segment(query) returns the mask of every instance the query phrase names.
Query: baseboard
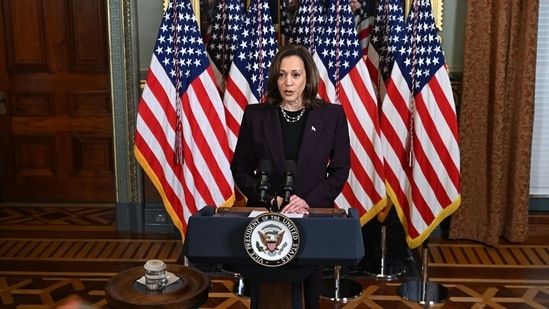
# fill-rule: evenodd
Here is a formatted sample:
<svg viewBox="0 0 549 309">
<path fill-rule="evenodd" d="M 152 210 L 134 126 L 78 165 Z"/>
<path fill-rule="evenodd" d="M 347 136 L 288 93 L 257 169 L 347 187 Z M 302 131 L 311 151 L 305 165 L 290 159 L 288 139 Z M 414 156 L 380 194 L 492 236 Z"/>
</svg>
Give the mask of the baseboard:
<svg viewBox="0 0 549 309">
<path fill-rule="evenodd" d="M 117 230 L 122 231 L 143 232 L 143 204 L 129 203 L 130 202 L 122 203 L 118 202 L 116 205 L 116 214 Z"/>
<path fill-rule="evenodd" d="M 549 212 L 534 211 L 529 213 L 529 235 L 532 236 L 549 235 Z"/>
</svg>

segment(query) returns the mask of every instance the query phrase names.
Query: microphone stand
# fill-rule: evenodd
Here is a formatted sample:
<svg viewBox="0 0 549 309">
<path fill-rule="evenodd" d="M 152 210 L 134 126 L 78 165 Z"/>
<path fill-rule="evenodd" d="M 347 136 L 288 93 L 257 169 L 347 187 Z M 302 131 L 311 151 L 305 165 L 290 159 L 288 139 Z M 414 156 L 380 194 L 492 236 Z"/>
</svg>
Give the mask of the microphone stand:
<svg viewBox="0 0 549 309">
<path fill-rule="evenodd" d="M 274 203 L 271 205 L 266 201 L 262 200 L 260 200 L 260 205 L 266 209 L 267 209 L 268 212 L 271 212 L 274 206 L 275 206 Z"/>
<path fill-rule="evenodd" d="M 269 211 L 278 213 L 282 208 L 282 207 L 279 209 L 277 200 L 276 195 L 275 196 L 272 201 L 271 207 L 270 207 Z"/>
</svg>

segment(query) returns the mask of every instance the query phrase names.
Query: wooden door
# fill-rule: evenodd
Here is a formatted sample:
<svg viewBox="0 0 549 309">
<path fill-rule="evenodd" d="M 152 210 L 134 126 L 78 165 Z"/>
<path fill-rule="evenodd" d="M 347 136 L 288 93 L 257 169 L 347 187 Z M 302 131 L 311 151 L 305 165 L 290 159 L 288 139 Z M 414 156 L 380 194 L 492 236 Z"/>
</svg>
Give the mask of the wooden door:
<svg viewBox="0 0 549 309">
<path fill-rule="evenodd" d="M 0 90 L 5 98 L 4 109 L 0 106 L 0 202 L 115 202 L 115 193 L 112 115 L 111 104 L 106 0 L 0 0 Z"/>
</svg>

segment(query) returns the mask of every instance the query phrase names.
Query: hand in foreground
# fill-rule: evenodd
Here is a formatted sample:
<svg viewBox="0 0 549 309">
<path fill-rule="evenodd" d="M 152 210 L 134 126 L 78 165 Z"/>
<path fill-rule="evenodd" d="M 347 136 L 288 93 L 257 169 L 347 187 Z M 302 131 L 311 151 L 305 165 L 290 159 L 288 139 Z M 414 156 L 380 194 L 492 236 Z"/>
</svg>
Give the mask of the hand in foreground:
<svg viewBox="0 0 549 309">
<path fill-rule="evenodd" d="M 53 308 L 62 309 L 92 309 L 96 308 L 79 297 L 77 296 L 72 296 L 58 306 Z"/>
<path fill-rule="evenodd" d="M 289 204 L 284 207 L 281 212 L 281 213 L 286 214 L 309 214 L 309 206 L 305 200 L 296 195 L 292 195 L 290 198 Z"/>
</svg>

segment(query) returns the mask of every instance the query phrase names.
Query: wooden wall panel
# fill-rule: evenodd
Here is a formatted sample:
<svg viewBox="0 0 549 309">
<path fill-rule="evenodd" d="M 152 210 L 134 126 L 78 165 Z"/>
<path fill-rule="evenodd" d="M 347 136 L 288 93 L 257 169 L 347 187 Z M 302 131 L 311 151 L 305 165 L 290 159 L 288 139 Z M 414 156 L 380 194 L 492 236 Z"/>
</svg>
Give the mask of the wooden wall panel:
<svg viewBox="0 0 549 309">
<path fill-rule="evenodd" d="M 150 178 L 145 175 L 144 176 L 144 193 L 145 199 L 147 203 L 162 203 L 162 198 L 158 191 L 155 187 Z"/>
<path fill-rule="evenodd" d="M 90 176 L 102 174 L 105 175 L 114 175 L 113 150 L 112 146 L 113 142 L 110 136 L 102 138 L 96 136 L 92 137 L 74 136 L 72 138 L 74 164 L 75 175 L 82 176 Z"/>
<path fill-rule="evenodd" d="M 31 137 L 17 136 L 14 138 L 16 165 L 17 174 L 15 178 L 19 180 L 24 177 L 33 176 L 52 176 L 57 174 L 58 170 L 57 166 L 56 151 L 56 141 L 55 137 L 49 136 L 39 136 L 35 135 Z"/>
<path fill-rule="evenodd" d="M 91 118 L 84 121 L 78 118 L 62 117 L 51 118 L 37 117 L 20 117 L 12 121 L 13 130 L 13 134 L 24 135 L 41 134 L 38 132 L 47 132 L 50 134 L 62 134 L 67 132 L 71 132 L 75 134 L 95 134 L 102 135 L 112 133 L 112 124 L 110 119 L 98 118 Z"/>
<path fill-rule="evenodd" d="M 70 109 L 69 114 L 73 117 L 102 116 L 111 116 L 111 107 L 110 96 L 109 92 L 105 91 L 77 91 L 79 92 L 69 91 L 69 107 Z"/>
<path fill-rule="evenodd" d="M 47 69 L 44 19 L 41 0 L 4 0 L 4 6 L 6 22 L 6 50 L 8 61 L 8 70 L 13 71 L 46 71 Z M 28 31 L 28 29 L 33 29 L 33 31 Z"/>
<path fill-rule="evenodd" d="M 69 2 L 69 24 L 71 46 L 70 55 L 70 71 L 97 71 L 108 72 L 109 68 L 108 61 L 107 31 L 106 26 L 106 1 L 73 0 Z"/>
<path fill-rule="evenodd" d="M 17 116 L 44 116 L 53 115 L 54 108 L 51 95 L 47 93 L 41 94 L 19 93 L 13 93 L 10 97 L 12 103 L 11 106 L 11 111 L 12 115 Z"/>
</svg>

